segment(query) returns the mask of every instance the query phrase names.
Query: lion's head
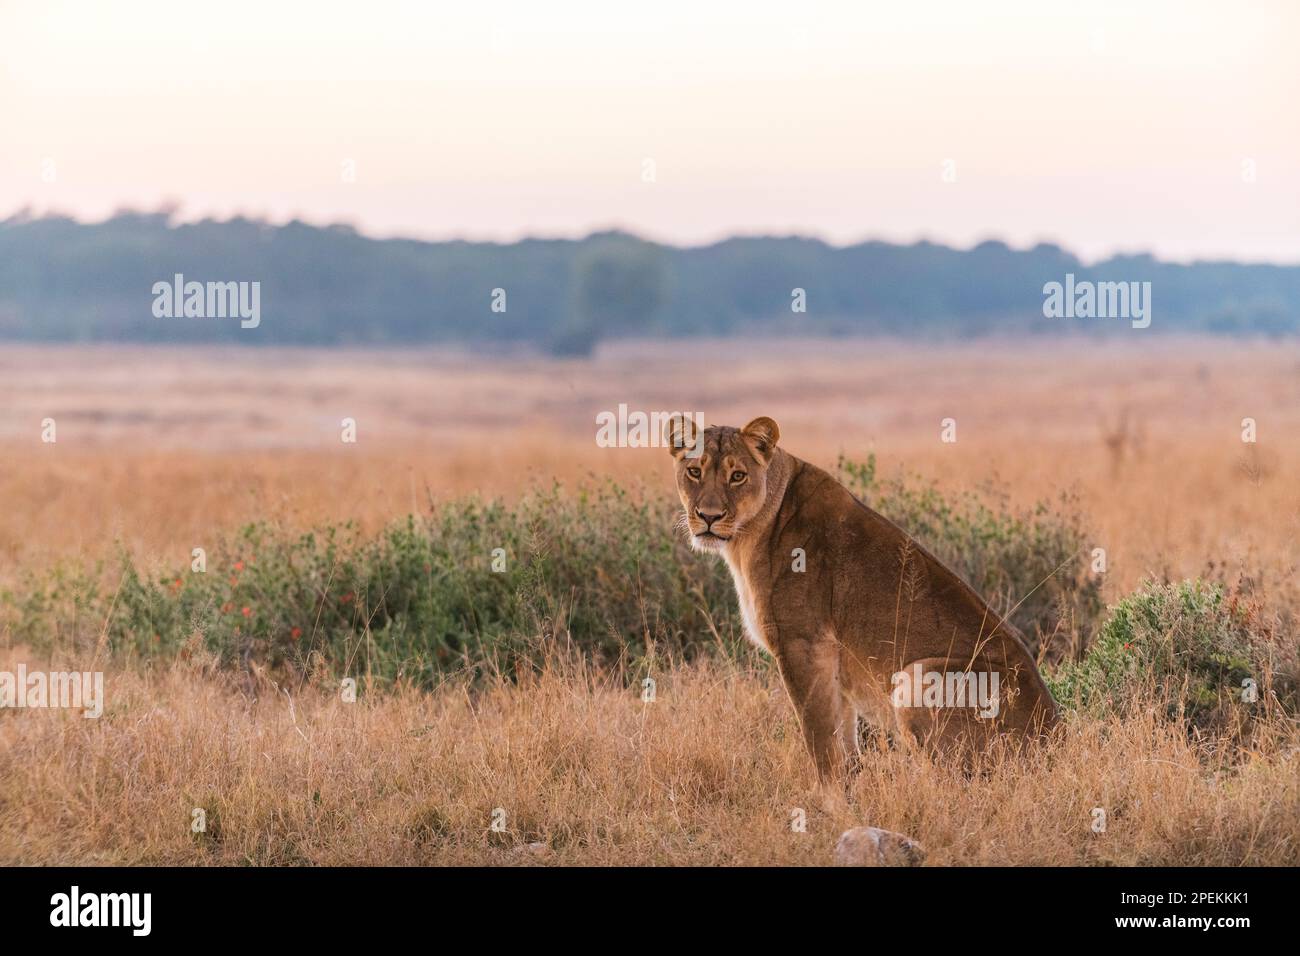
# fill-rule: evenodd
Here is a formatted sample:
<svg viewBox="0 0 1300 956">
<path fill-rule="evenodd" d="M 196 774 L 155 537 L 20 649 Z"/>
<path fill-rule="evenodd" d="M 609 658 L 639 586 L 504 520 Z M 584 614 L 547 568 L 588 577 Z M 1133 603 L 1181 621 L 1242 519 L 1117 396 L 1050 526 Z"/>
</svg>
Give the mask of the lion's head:
<svg viewBox="0 0 1300 956">
<path fill-rule="evenodd" d="M 697 432 L 697 425 L 688 417 L 678 415 L 669 420 L 665 428 L 665 440 L 674 458 L 677 489 L 684 509 L 683 521 L 693 547 L 702 551 L 720 551 L 728 541 L 744 531 L 745 525 L 761 511 L 768 497 L 768 473 L 779 437 L 778 423 L 767 417 L 756 418 L 742 429 L 726 426 L 715 426 L 704 429 L 702 437 Z"/>
</svg>

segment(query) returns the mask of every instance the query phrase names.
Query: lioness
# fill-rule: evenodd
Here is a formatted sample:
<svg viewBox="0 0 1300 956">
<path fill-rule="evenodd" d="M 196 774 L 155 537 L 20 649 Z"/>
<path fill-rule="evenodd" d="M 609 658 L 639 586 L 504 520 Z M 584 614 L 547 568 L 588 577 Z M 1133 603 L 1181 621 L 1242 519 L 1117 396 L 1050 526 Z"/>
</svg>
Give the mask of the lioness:
<svg viewBox="0 0 1300 956">
<path fill-rule="evenodd" d="M 693 548 L 722 555 L 732 573 L 748 638 L 774 655 L 821 780 L 833 779 L 858 761 L 857 717 L 900 732 L 901 738 L 949 751 L 984 745 L 993 733 L 1012 733 L 1022 740 L 1045 733 L 1056 721 L 1056 706 L 1017 630 L 996 613 L 962 580 L 890 521 L 861 503 L 830 474 L 778 448 L 779 428 L 771 418 L 758 417 L 742 428 L 715 426 L 698 433 L 691 419 L 676 415 L 665 424 L 665 439 L 675 459 L 676 482 Z M 994 693 L 974 700 L 977 686 Z"/>
</svg>

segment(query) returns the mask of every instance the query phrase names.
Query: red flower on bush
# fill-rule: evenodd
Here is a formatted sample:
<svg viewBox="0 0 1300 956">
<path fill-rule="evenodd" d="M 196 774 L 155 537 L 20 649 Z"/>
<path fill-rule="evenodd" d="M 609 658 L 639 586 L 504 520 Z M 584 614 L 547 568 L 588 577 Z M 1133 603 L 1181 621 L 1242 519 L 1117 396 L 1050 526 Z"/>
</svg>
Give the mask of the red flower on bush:
<svg viewBox="0 0 1300 956">
<path fill-rule="evenodd" d="M 340 599 L 340 604 L 349 604 L 353 601 L 354 597 L 354 593 L 350 591 L 343 595 Z"/>
<path fill-rule="evenodd" d="M 245 565 L 243 561 L 239 559 L 234 565 L 234 570 L 237 572 L 244 570 Z"/>
<path fill-rule="evenodd" d="M 302 632 L 302 628 L 296 626 L 291 629 L 290 636 L 290 640 L 297 641 L 301 636 Z"/>
<path fill-rule="evenodd" d="M 243 606 L 241 610 L 242 615 L 247 618 L 251 615 L 251 608 L 247 606 Z"/>
</svg>

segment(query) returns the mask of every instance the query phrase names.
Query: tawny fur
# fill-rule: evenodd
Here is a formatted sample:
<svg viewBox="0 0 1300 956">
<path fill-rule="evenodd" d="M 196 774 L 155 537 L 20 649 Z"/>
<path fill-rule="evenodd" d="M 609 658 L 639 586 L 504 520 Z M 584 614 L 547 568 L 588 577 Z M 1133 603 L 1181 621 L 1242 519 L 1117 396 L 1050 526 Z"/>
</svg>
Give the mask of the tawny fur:
<svg viewBox="0 0 1300 956">
<path fill-rule="evenodd" d="M 890 521 L 861 503 L 830 474 L 778 448 L 779 430 L 772 418 L 757 418 L 742 429 L 715 425 L 698 435 L 689 418 L 675 417 L 666 427 L 687 532 L 695 549 L 720 554 L 733 573 L 743 621 L 750 638 L 773 655 L 802 727 L 807 746 L 822 780 L 836 778 L 859 760 L 857 718 L 897 732 L 903 740 L 947 751 L 985 747 L 995 734 L 1012 735 L 1023 742 L 1047 732 L 1057 719 L 1056 706 L 1020 634 L 953 572 Z M 992 719 L 963 708 L 897 706 L 893 694 L 895 674 L 910 673 L 918 662 L 924 671 L 997 673 L 999 682 L 999 712 Z M 796 570 L 801 552 L 805 570 Z"/>
</svg>

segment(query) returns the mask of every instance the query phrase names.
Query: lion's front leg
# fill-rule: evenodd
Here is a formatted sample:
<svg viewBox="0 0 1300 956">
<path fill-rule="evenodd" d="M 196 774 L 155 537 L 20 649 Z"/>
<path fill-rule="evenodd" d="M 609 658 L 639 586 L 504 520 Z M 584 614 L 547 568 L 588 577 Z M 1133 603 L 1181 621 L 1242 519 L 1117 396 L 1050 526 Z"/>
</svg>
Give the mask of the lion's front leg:
<svg viewBox="0 0 1300 956">
<path fill-rule="evenodd" d="M 781 678 L 799 719 L 807 747 L 814 761 L 820 781 L 825 782 L 841 778 L 856 765 L 858 752 L 856 710 L 846 702 L 839 680 L 837 648 L 832 640 L 819 637 L 796 637 L 782 633 L 775 649 Z"/>
</svg>

